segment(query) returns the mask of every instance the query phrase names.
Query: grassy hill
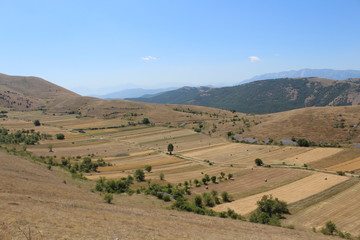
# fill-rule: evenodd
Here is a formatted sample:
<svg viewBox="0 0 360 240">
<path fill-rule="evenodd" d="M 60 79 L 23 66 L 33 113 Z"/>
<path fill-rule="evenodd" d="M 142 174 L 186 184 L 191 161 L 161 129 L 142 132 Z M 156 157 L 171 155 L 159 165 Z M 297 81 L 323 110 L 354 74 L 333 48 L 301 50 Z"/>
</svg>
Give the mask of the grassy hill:
<svg viewBox="0 0 360 240">
<path fill-rule="evenodd" d="M 62 99 L 69 98 L 78 97 L 79 95 L 59 86 L 58 86 L 43 79 L 35 77 L 11 76 L 3 74 L 0 74 L 0 105 L 4 107 L 12 108 L 18 110 L 28 110 L 37 109 L 55 101 L 58 101 Z"/>
<path fill-rule="evenodd" d="M 233 110 L 240 112 L 260 114 L 278 112 L 307 107 L 318 106 L 333 106 L 356 105 L 360 103 L 360 79 L 355 79 L 340 81 L 317 78 L 286 78 L 282 79 L 278 79 L 258 81 L 233 87 L 213 88 L 199 87 L 201 88 L 184 87 L 177 90 L 166 92 L 150 98 L 135 98 L 130 100 L 166 104 L 188 104 L 205 106 Z"/>
</svg>

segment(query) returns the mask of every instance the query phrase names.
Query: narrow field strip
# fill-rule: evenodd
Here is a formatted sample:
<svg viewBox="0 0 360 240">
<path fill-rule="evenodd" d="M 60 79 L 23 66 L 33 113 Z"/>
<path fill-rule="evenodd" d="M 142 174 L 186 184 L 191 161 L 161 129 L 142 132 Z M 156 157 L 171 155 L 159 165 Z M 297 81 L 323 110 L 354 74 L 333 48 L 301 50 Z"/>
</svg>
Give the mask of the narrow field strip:
<svg viewBox="0 0 360 240">
<path fill-rule="evenodd" d="M 326 168 L 327 170 L 340 171 L 352 171 L 360 169 L 360 157 L 359 157 L 352 160 L 341 163 L 330 167 Z"/>
<path fill-rule="evenodd" d="M 327 157 L 331 156 L 340 152 L 344 150 L 343 149 L 337 148 L 316 148 L 309 151 L 299 154 L 295 156 L 284 159 L 284 162 L 293 162 L 301 164 L 306 164 L 312 162 L 318 161 Z"/>
<path fill-rule="evenodd" d="M 321 192 L 335 185 L 347 180 L 347 177 L 323 173 L 316 173 L 292 183 L 286 185 L 272 190 L 237 200 L 232 202 L 219 205 L 213 208 L 216 211 L 225 211 L 229 208 L 232 209 L 238 213 L 244 215 L 249 213 L 255 210 L 257 206 L 256 203 L 261 199 L 263 195 L 272 195 L 276 197 L 285 202 L 290 203 L 296 202 Z"/>
<path fill-rule="evenodd" d="M 163 158 L 155 160 L 150 160 L 141 162 L 131 163 L 120 165 L 113 166 L 99 167 L 98 170 L 100 172 L 121 171 L 124 170 L 130 170 L 134 169 L 143 168 L 145 165 L 158 166 L 175 163 L 182 162 L 185 160 L 175 157 L 169 157 L 167 158 Z"/>
</svg>

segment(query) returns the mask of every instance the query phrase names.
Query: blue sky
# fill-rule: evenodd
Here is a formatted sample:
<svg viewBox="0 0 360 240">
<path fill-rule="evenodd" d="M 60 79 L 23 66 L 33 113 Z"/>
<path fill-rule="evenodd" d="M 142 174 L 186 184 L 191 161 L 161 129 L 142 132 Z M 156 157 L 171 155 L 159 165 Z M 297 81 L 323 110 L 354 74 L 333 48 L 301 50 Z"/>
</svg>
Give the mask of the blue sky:
<svg viewBox="0 0 360 240">
<path fill-rule="evenodd" d="M 129 0 L 119 1 L 46 0 L 6 1 L 0 0 L 0 72 L 12 75 L 38 76 L 57 84 L 84 94 L 104 93 L 133 87 L 156 88 L 189 85 L 232 85 L 259 74 L 305 68 L 360 69 L 360 0 L 198 0 Z"/>
</svg>

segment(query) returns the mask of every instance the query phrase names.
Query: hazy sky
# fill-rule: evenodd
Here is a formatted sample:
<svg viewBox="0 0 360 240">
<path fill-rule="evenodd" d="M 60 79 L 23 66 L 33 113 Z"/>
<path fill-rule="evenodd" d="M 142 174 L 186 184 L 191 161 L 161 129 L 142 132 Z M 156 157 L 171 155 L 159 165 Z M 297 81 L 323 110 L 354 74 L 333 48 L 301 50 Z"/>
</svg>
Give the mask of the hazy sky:
<svg viewBox="0 0 360 240">
<path fill-rule="evenodd" d="M 231 85 L 256 75 L 271 72 L 309 68 L 360 69 L 360 0 L 188 0 L 136 0 L 100 1 L 83 0 L 46 0 L 42 1 L 30 0 L 0 0 L 0 72 L 12 75 L 38 76 L 57 84 L 81 93 L 101 93 L 136 87 L 151 88 L 190 85 Z"/>
</svg>

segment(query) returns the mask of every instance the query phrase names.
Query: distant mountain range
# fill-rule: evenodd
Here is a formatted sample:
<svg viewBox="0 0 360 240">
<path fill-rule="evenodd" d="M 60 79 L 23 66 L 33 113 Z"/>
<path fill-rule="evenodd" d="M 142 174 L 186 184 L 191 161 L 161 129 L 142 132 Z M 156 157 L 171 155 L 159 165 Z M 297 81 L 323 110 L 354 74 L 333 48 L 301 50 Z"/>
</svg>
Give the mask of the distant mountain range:
<svg viewBox="0 0 360 240">
<path fill-rule="evenodd" d="M 128 98 L 145 97 L 143 98 L 150 97 L 155 96 L 155 95 L 163 92 L 170 91 L 175 89 L 177 88 L 173 88 L 153 89 L 147 89 L 139 88 L 135 88 L 133 89 L 127 89 L 111 93 L 103 95 L 92 95 L 90 96 L 104 99 L 123 99 Z"/>
<path fill-rule="evenodd" d="M 252 78 L 239 83 L 240 84 L 248 83 L 251 82 L 259 80 L 273 79 L 282 78 L 297 78 L 316 77 L 337 80 L 343 80 L 351 78 L 360 78 L 360 71 L 358 70 L 344 70 L 322 69 L 302 69 L 300 70 L 296 70 L 286 71 L 275 73 L 269 73 L 261 75 L 258 75 Z"/>
<path fill-rule="evenodd" d="M 153 103 L 172 104 L 183 104 L 196 105 L 219 108 L 241 112 L 258 114 L 278 112 L 306 107 L 317 106 L 333 106 L 356 105 L 360 104 L 360 78 L 340 81 L 320 78 L 284 78 L 277 79 L 257 81 L 232 87 L 215 88 L 203 87 L 196 88 L 194 87 L 184 87 L 176 90 L 165 92 L 149 98 L 134 98 L 129 100 Z"/>
</svg>

